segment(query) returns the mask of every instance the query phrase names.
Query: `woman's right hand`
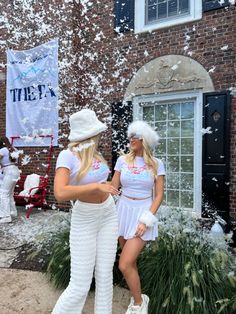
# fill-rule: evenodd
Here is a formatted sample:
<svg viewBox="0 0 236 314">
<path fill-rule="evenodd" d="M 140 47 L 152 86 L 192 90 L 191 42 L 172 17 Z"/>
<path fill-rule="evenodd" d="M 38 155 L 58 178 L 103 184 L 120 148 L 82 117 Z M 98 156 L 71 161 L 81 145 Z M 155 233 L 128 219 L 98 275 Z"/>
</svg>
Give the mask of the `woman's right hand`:
<svg viewBox="0 0 236 314">
<path fill-rule="evenodd" d="M 114 187 L 110 184 L 106 183 L 98 183 L 98 189 L 100 192 L 109 193 L 112 195 L 118 195 L 120 194 L 119 190 Z"/>
<path fill-rule="evenodd" d="M 118 195 L 119 191 L 110 184 L 105 182 L 103 183 L 91 183 L 83 185 L 69 185 L 70 176 L 70 172 L 68 168 L 59 167 L 56 171 L 54 182 L 54 194 L 56 198 L 59 202 L 63 201 L 74 200 L 80 200 L 84 202 L 97 202 L 101 201 L 106 193 L 110 193 L 112 195 Z"/>
</svg>

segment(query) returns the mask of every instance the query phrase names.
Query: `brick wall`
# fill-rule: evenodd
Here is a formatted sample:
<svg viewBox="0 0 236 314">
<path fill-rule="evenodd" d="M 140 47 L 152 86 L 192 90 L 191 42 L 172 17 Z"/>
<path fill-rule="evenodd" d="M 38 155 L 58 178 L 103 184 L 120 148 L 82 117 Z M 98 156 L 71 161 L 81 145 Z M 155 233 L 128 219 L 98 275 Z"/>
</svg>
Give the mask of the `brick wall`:
<svg viewBox="0 0 236 314">
<path fill-rule="evenodd" d="M 89 20 L 84 22 L 85 27 L 88 27 L 89 31 L 86 37 L 86 44 L 81 51 L 89 49 L 92 54 L 98 52 L 98 56 L 96 62 L 86 62 L 86 68 L 89 73 L 93 72 L 102 73 L 102 69 L 106 66 L 105 78 L 102 84 L 103 91 L 112 87 L 112 93 L 107 95 L 103 95 L 103 99 L 109 104 L 115 101 L 122 101 L 129 82 L 135 72 L 148 62 L 158 57 L 171 54 L 184 55 L 192 58 L 201 64 L 209 73 L 211 77 L 216 91 L 227 90 L 236 85 L 236 48 L 235 44 L 236 40 L 236 9 L 234 5 L 226 9 L 224 8 L 203 13 L 203 17 L 200 21 L 149 32 L 138 34 L 131 32 L 116 34 L 113 30 L 113 1 L 105 1 L 95 6 L 88 12 Z M 235 114 L 235 98 L 232 102 L 231 115 L 231 127 L 232 131 L 231 144 L 231 176 L 230 215 L 236 218 L 236 212 L 235 173 L 236 175 L 235 134 L 236 123 Z M 95 34 L 101 30 L 103 31 L 104 37 L 101 41 L 94 41 Z M 96 19 L 96 31 L 91 30 L 91 23 L 93 14 L 97 14 Z M 122 58 L 126 58 L 122 65 L 118 67 L 118 59 L 122 60 Z M 117 78 L 113 76 L 119 68 L 119 75 Z M 106 12 L 103 16 L 100 12 Z M 84 79 L 88 76 L 84 74 Z M 148 51 L 148 55 L 144 52 Z"/>
<path fill-rule="evenodd" d="M 0 120 L 0 134 L 5 135 L 6 123 L 5 125 L 6 108 L 5 104 L 6 100 L 6 83 L 5 79 L 6 69 L 6 51 L 8 48 L 18 50 L 29 49 L 46 42 L 57 37 L 59 38 L 59 49 L 60 71 L 59 77 L 60 87 L 60 124 L 60 146 L 66 145 L 67 141 L 63 134 L 68 133 L 67 122 L 67 111 L 73 111 L 75 100 L 75 91 L 76 87 L 74 83 L 75 81 L 75 60 L 73 59 L 75 46 L 73 45 L 74 37 L 73 31 L 75 18 L 72 6 L 69 2 L 65 5 L 63 0 L 53 0 L 49 1 L 43 0 L 32 2 L 27 8 L 27 5 L 22 6 L 22 1 L 0 1 L 0 8 L 1 15 L 0 26 L 0 32 L 1 36 L 0 49 L 0 64 L 4 64 L 0 69 L 0 107 L 1 111 Z M 45 168 L 41 165 L 46 163 L 47 153 L 41 153 L 45 147 L 37 148 L 23 148 L 24 154 L 31 157 L 31 161 L 25 166 L 20 167 L 24 174 L 32 173 L 45 174 Z M 53 194 L 53 181 L 56 157 L 61 149 L 61 147 L 55 147 L 53 151 L 53 155 L 49 177 L 49 195 L 47 200 L 50 205 L 54 204 L 55 200 Z"/>
<path fill-rule="evenodd" d="M 112 86 L 114 91 L 108 99 L 113 100 L 115 98 L 122 99 L 126 87 L 129 80 L 133 77 L 133 72 L 149 61 L 159 56 L 171 54 L 178 54 L 190 56 L 201 64 L 208 70 L 215 66 L 216 68 L 212 75 L 216 90 L 220 90 L 227 89 L 235 80 L 235 70 L 233 65 L 235 64 L 234 44 L 235 38 L 235 7 L 231 7 L 229 10 L 221 9 L 204 13 L 202 20 L 195 22 L 156 31 L 137 34 L 129 32 L 120 35 L 113 32 L 113 1 L 105 1 L 94 7 L 88 13 L 88 18 L 97 12 L 96 23 L 97 27 L 95 31 L 91 30 L 91 19 L 84 23 L 84 27 L 89 29 L 86 35 L 86 45 L 82 48 L 82 52 L 88 49 L 93 53 L 98 52 L 98 59 L 94 62 L 89 62 L 86 60 L 87 71 L 101 73 L 103 64 L 108 68 L 105 74 L 108 83 L 103 86 Z M 119 52 L 118 57 L 124 56 L 127 60 L 122 68 L 120 77 L 125 77 L 127 80 L 123 87 L 117 79 L 110 77 L 116 69 L 116 60 L 117 56 L 115 53 L 118 48 Z M 95 34 L 101 30 L 103 31 L 105 38 L 100 41 L 94 41 Z M 219 48 L 229 44 L 229 49 L 224 51 Z M 106 10 L 105 21 L 103 16 L 98 12 Z M 144 55 L 145 49 L 149 54 L 146 58 Z M 185 51 L 184 48 L 187 44 L 190 48 Z M 186 40 L 186 35 L 190 36 L 190 40 Z"/>
<path fill-rule="evenodd" d="M 111 101 L 123 99 L 123 96 L 128 83 L 132 77 L 134 72 L 151 60 L 160 56 L 171 54 L 177 54 L 189 56 L 200 63 L 207 71 L 215 67 L 215 70 L 211 74 L 214 84 L 216 90 L 222 90 L 227 89 L 232 86 L 235 82 L 236 75 L 235 70 L 235 41 L 236 37 L 235 32 L 236 28 L 235 23 L 235 7 L 231 7 L 227 10 L 221 9 L 204 13 L 202 20 L 184 25 L 180 25 L 165 29 L 138 34 L 134 34 L 130 32 L 119 35 L 112 30 L 113 22 L 113 9 L 112 5 L 113 1 L 104 1 L 100 6 L 92 9 L 90 13 L 91 17 L 96 12 L 107 10 L 105 25 L 103 15 L 98 15 L 96 22 L 97 28 L 95 32 L 91 31 L 90 21 L 84 24 L 89 28 L 89 33 L 86 39 L 85 51 L 88 47 L 94 53 L 99 51 L 98 61 L 87 64 L 87 70 L 100 72 L 103 64 L 107 65 L 107 70 L 105 74 L 107 82 L 104 86 L 113 86 L 115 92 L 105 98 Z M 122 86 L 119 79 L 111 78 L 111 74 L 116 70 L 116 57 L 115 52 L 117 48 L 119 51 L 119 57 L 125 57 L 127 60 L 122 68 L 120 77 L 128 79 Z M 105 38 L 99 42 L 94 42 L 95 33 L 103 30 Z M 220 50 L 226 45 L 230 47 L 226 50 Z M 145 50 L 150 54 L 146 58 L 144 54 Z M 186 40 L 186 35 L 190 36 L 190 40 Z M 188 45 L 188 50 L 183 49 Z"/>
</svg>

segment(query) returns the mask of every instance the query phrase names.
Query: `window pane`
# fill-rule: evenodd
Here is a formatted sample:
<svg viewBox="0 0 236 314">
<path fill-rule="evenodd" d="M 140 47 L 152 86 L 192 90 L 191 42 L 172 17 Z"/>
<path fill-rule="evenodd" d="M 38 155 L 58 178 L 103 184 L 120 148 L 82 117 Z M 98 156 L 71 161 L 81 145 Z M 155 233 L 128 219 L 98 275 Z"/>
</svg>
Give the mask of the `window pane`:
<svg viewBox="0 0 236 314">
<path fill-rule="evenodd" d="M 166 122 L 157 122 L 156 124 L 155 122 L 155 127 L 158 134 L 161 138 L 166 138 L 167 133 L 166 126 Z"/>
<path fill-rule="evenodd" d="M 193 137 L 194 135 L 194 121 L 192 120 L 190 121 L 181 121 L 181 137 Z"/>
<path fill-rule="evenodd" d="M 166 153 L 166 140 L 161 139 L 159 142 L 159 144 L 156 149 L 156 155 L 165 155 Z"/>
<path fill-rule="evenodd" d="M 154 116 L 154 106 L 148 106 L 146 107 L 147 106 L 143 107 L 143 120 L 150 122 L 153 122 Z"/>
<path fill-rule="evenodd" d="M 179 207 L 180 203 L 179 205 L 179 191 L 167 190 L 167 204 L 170 206 Z"/>
<path fill-rule="evenodd" d="M 168 1 L 168 16 L 172 16 L 177 15 L 177 0 L 172 0 Z"/>
<path fill-rule="evenodd" d="M 148 7 L 148 18 L 147 16 L 148 22 L 151 22 L 157 20 L 157 17 L 156 6 L 152 6 L 154 5 Z"/>
<path fill-rule="evenodd" d="M 184 154 L 189 154 L 193 155 L 193 139 L 191 138 L 182 138 L 181 141 L 181 152 L 182 156 Z"/>
<path fill-rule="evenodd" d="M 168 107 L 168 119 L 171 120 L 176 120 L 180 119 L 180 104 L 169 104 Z"/>
<path fill-rule="evenodd" d="M 180 122 L 169 122 L 168 125 L 168 131 L 167 136 L 170 137 L 179 137 L 180 135 Z"/>
<path fill-rule="evenodd" d="M 168 174 L 167 179 L 167 189 L 172 189 L 179 190 L 179 175 L 178 173 L 170 174 L 172 173 Z"/>
<path fill-rule="evenodd" d="M 191 156 L 181 156 L 181 172 L 193 172 L 193 157 Z"/>
<path fill-rule="evenodd" d="M 184 119 L 192 119 L 194 115 L 194 107 L 193 109 L 194 103 L 192 102 L 190 103 L 186 103 L 182 104 L 181 109 L 181 118 Z"/>
<path fill-rule="evenodd" d="M 189 0 L 179 0 L 179 14 L 189 13 L 190 11 Z"/>
<path fill-rule="evenodd" d="M 166 105 L 157 105 L 155 108 L 155 117 L 156 121 L 165 120 L 166 120 L 167 116 L 167 109 Z"/>
<path fill-rule="evenodd" d="M 168 172 L 178 172 L 179 170 L 179 156 L 168 156 L 167 159 L 167 164 Z"/>
<path fill-rule="evenodd" d="M 167 16 L 167 3 L 160 3 L 158 6 L 158 18 L 160 19 L 162 18 L 166 18 Z"/>
<path fill-rule="evenodd" d="M 168 150 L 167 148 L 168 155 L 178 155 L 179 153 L 179 146 L 180 140 L 178 139 L 169 139 L 168 142 Z"/>
<path fill-rule="evenodd" d="M 181 207 L 186 208 L 193 208 L 193 193 L 191 192 L 181 192 Z"/>
<path fill-rule="evenodd" d="M 181 190 L 192 190 L 193 188 L 193 174 L 181 174 Z"/>
</svg>

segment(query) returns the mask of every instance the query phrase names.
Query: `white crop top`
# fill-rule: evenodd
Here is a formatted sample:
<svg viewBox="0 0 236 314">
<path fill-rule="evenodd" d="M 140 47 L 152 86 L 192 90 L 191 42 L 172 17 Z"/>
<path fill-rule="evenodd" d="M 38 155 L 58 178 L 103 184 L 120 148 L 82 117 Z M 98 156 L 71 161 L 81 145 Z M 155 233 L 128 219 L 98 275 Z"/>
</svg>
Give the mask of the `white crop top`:
<svg viewBox="0 0 236 314">
<path fill-rule="evenodd" d="M 117 161 L 115 166 L 115 170 L 121 173 L 120 176 L 120 180 L 122 188 L 122 194 L 128 196 L 138 198 L 144 198 L 152 196 L 152 192 L 154 185 L 154 177 L 150 171 L 148 170 L 143 158 L 144 157 L 135 157 L 134 165 L 128 165 L 125 160 L 125 156 L 120 156 Z M 159 159 L 155 158 L 158 164 L 158 168 L 157 175 L 165 175 L 165 171 L 163 162 Z"/>
<path fill-rule="evenodd" d="M 107 180 L 108 176 L 110 172 L 108 166 L 100 161 L 95 159 L 94 159 L 91 167 L 84 177 L 82 177 L 78 183 L 77 179 L 77 175 L 80 168 L 80 164 L 81 164 L 80 160 L 77 158 L 75 154 L 68 149 L 66 150 L 61 151 L 58 157 L 56 165 L 56 169 L 62 167 L 66 168 L 70 170 L 70 179 L 69 184 L 72 185 L 81 185 L 98 182 L 99 183 L 108 181 Z"/>
<path fill-rule="evenodd" d="M 0 149 L 0 155 L 3 157 L 0 159 L 0 163 L 2 167 L 9 165 L 15 164 L 10 160 L 10 156 L 9 151 L 6 147 L 4 147 Z"/>
</svg>

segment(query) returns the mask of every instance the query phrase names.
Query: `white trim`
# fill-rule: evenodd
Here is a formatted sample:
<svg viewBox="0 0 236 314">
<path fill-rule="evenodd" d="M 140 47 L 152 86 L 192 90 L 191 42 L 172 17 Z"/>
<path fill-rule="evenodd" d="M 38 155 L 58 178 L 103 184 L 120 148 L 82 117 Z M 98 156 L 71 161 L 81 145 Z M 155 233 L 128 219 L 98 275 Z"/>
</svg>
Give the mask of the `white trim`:
<svg viewBox="0 0 236 314">
<path fill-rule="evenodd" d="M 194 123 L 194 137 L 195 141 L 194 150 L 194 190 L 198 192 L 194 194 L 194 211 L 200 215 L 201 215 L 202 199 L 202 131 L 201 133 L 202 125 L 202 121 L 203 109 L 202 111 L 203 103 L 203 97 L 202 93 L 198 93 L 197 95 L 196 93 L 196 99 L 194 117 L 195 122 Z"/>
<path fill-rule="evenodd" d="M 176 92 L 168 93 L 157 95 L 149 95 L 137 96 L 133 98 L 133 116 L 134 120 L 142 119 L 142 106 L 140 106 L 140 102 L 150 101 L 166 102 L 173 101 L 190 100 L 194 101 L 194 181 L 193 185 L 194 193 L 194 199 L 193 201 L 194 205 L 193 210 L 193 214 L 200 217 L 201 215 L 201 211 L 202 201 L 201 203 L 202 195 L 202 185 L 201 181 L 202 177 L 202 135 L 201 131 L 202 127 L 202 93 L 201 89 L 196 91 L 192 91 Z"/>
<path fill-rule="evenodd" d="M 135 33 L 138 33 L 145 32 L 168 27 L 194 21 L 199 20 L 202 18 L 202 1 L 198 0 L 190 0 L 190 14 L 181 16 L 177 16 L 172 18 L 170 18 L 167 20 L 161 20 L 151 24 L 145 25 L 145 0 L 135 0 Z"/>
</svg>

